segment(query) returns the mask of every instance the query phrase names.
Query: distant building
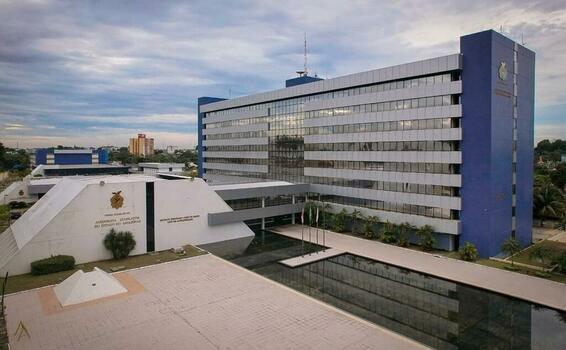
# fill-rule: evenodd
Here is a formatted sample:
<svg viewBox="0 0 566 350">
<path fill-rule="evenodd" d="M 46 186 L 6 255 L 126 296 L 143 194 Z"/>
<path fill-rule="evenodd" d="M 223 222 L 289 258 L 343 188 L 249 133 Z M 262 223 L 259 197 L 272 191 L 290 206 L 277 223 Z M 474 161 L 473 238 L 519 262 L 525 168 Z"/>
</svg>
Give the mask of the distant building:
<svg viewBox="0 0 566 350">
<path fill-rule="evenodd" d="M 130 138 L 129 143 L 128 152 L 136 156 L 146 157 L 154 154 L 154 138 L 147 138 L 145 134 L 138 134 L 136 138 Z"/>
<path fill-rule="evenodd" d="M 184 163 L 159 163 L 155 162 L 153 163 L 138 163 L 139 170 L 146 174 L 167 173 L 183 173 Z"/>
<path fill-rule="evenodd" d="M 179 150 L 179 147 L 177 146 L 167 146 L 166 151 L 169 154 L 174 154 L 175 152 L 175 151 Z"/>
<path fill-rule="evenodd" d="M 96 150 L 90 149 L 43 149 L 37 149 L 30 159 L 33 166 L 46 165 L 70 165 L 93 164 L 108 164 L 108 150 L 100 148 Z"/>
</svg>

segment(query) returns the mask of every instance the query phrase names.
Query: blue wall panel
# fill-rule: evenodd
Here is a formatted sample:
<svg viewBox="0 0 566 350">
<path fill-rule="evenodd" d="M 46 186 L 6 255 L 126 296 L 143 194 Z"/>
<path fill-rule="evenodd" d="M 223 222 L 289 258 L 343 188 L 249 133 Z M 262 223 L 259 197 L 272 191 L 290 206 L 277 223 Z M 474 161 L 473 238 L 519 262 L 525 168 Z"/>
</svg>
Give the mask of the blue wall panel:
<svg viewBox="0 0 566 350">
<path fill-rule="evenodd" d="M 92 164 L 92 153 L 69 154 L 64 153 L 60 154 L 54 153 L 54 163 L 57 164 L 63 165 L 84 164 Z"/>
<path fill-rule="evenodd" d="M 502 242 L 511 236 L 512 226 L 513 133 L 513 41 L 493 31 L 486 31 L 461 37 L 461 52 L 463 56 L 462 82 L 463 86 L 462 103 L 463 114 L 462 121 L 463 140 L 461 145 L 462 155 L 462 200 L 461 223 L 462 231 L 460 239 L 461 245 L 467 241 L 472 242 L 483 257 L 498 255 Z M 521 221 L 524 225 L 528 219 L 524 218 L 526 208 L 532 206 L 532 195 L 526 196 L 527 189 L 521 198 Z M 532 159 L 532 144 L 531 147 L 521 147 L 518 151 L 518 159 Z M 532 161 L 529 169 L 525 165 L 522 172 L 517 174 L 518 178 L 522 176 L 527 178 L 523 185 L 532 177 Z M 499 78 L 498 71 L 502 62 L 506 63 L 508 74 L 505 80 Z M 526 243 L 530 238 L 530 229 L 524 229 L 516 236 Z M 525 111 L 532 110 L 532 99 L 523 101 Z M 525 112 L 524 123 L 528 120 L 532 123 L 533 115 Z M 522 125 L 517 125 L 521 133 L 531 133 L 526 129 Z M 518 90 L 529 89 L 529 86 L 519 86 Z M 525 136 L 521 142 L 529 143 L 529 139 Z"/>
</svg>

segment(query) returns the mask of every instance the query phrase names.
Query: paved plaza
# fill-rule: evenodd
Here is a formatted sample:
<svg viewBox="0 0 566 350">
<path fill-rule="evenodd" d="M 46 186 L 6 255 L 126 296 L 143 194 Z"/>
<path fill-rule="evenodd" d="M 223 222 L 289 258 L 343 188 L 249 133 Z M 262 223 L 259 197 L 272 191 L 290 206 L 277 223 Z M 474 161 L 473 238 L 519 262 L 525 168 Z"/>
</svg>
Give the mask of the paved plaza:
<svg viewBox="0 0 566 350">
<path fill-rule="evenodd" d="M 454 259 L 443 257 L 386 244 L 379 242 L 326 231 L 326 246 L 389 264 L 425 273 L 449 280 L 474 286 L 562 310 L 566 310 L 566 285 L 556 282 L 512 272 Z M 297 239 L 301 239 L 301 225 L 288 225 L 275 228 L 273 231 Z"/>
<path fill-rule="evenodd" d="M 130 281 L 125 285 L 129 293 L 69 307 L 53 307 L 48 287 L 7 296 L 7 317 L 11 349 L 74 349 L 292 349 L 423 349 L 420 344 L 310 298 L 214 256 L 210 254 L 114 274 L 120 281 Z M 31 336 L 22 335 L 18 341 L 15 333 L 21 320 Z"/>
</svg>

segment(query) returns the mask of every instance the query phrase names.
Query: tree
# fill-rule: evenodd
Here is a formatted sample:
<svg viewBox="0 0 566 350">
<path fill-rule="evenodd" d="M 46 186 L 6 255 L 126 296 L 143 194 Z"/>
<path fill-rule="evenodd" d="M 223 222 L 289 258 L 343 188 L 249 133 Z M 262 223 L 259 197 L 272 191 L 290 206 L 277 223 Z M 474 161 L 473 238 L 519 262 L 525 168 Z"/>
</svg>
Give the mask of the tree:
<svg viewBox="0 0 566 350">
<path fill-rule="evenodd" d="M 428 225 L 424 225 L 417 230 L 417 235 L 419 238 L 419 242 L 423 250 L 432 250 L 435 244 L 436 244 L 436 240 L 434 236 L 434 230 L 432 226 Z"/>
<path fill-rule="evenodd" d="M 540 261 L 544 267 L 545 265 L 546 267 L 545 260 L 552 257 L 553 251 L 550 247 L 542 244 L 538 244 L 531 248 L 529 255 L 530 259 L 535 259 L 540 260 Z"/>
<path fill-rule="evenodd" d="M 543 226 L 543 219 L 550 217 L 558 217 L 560 212 L 563 210 L 564 204 L 563 205 L 564 198 L 561 192 L 555 186 L 551 185 L 545 185 L 541 187 L 535 187 L 534 192 L 534 210 L 537 216 L 540 218 L 541 226 Z"/>
<path fill-rule="evenodd" d="M 131 251 L 135 248 L 136 242 L 134 238 L 132 233 L 127 231 L 122 231 L 118 232 L 113 229 L 111 229 L 109 233 L 105 236 L 103 243 L 106 249 L 110 250 L 112 254 L 114 259 L 121 259 L 127 257 Z"/>
<path fill-rule="evenodd" d="M 347 209 L 342 209 L 341 211 L 334 216 L 333 230 L 336 232 L 343 232 L 345 229 L 345 221 L 348 214 L 346 210 Z"/>
<path fill-rule="evenodd" d="M 361 221 L 359 220 L 363 219 L 363 215 L 359 210 L 355 209 L 351 214 L 352 226 L 352 233 L 357 233 L 358 231 L 358 221 Z"/>
<path fill-rule="evenodd" d="M 462 246 L 459 250 L 459 254 L 460 258 L 461 259 L 465 261 L 474 261 L 478 259 L 479 255 L 477 250 L 475 246 L 470 242 L 466 242 L 463 247 Z"/>
<path fill-rule="evenodd" d="M 511 264 L 514 268 L 514 255 L 521 251 L 521 249 L 520 242 L 516 239 L 511 237 L 504 241 L 501 247 L 501 251 L 507 255 L 511 258 Z"/>
<path fill-rule="evenodd" d="M 379 235 L 379 239 L 384 243 L 393 244 L 397 243 L 398 239 L 397 238 L 397 231 L 395 225 L 389 222 L 386 222 L 382 227 L 380 230 Z"/>
<path fill-rule="evenodd" d="M 376 216 L 368 216 L 365 221 L 363 230 L 366 238 L 370 239 L 374 238 L 375 234 L 374 230 L 375 226 L 375 225 L 379 223 L 379 218 Z"/>
<path fill-rule="evenodd" d="M 560 220 L 556 225 L 555 227 L 560 230 L 566 231 L 566 215 L 563 215 L 560 219 Z"/>
<path fill-rule="evenodd" d="M 408 247 L 409 245 L 409 241 L 408 236 L 410 231 L 414 230 L 415 228 L 414 226 L 407 222 L 403 222 L 397 226 L 397 244 L 400 246 L 404 247 Z"/>
<path fill-rule="evenodd" d="M 321 212 L 322 220 L 322 226 L 325 230 L 326 229 L 330 226 L 331 219 L 331 215 L 330 213 L 331 205 L 328 203 L 324 203 L 323 201 L 321 208 L 322 214 Z"/>
<path fill-rule="evenodd" d="M 564 190 L 564 189 L 566 185 L 566 163 L 558 163 L 555 168 L 551 173 L 550 171 L 550 178 L 553 184 L 559 189 Z"/>
</svg>

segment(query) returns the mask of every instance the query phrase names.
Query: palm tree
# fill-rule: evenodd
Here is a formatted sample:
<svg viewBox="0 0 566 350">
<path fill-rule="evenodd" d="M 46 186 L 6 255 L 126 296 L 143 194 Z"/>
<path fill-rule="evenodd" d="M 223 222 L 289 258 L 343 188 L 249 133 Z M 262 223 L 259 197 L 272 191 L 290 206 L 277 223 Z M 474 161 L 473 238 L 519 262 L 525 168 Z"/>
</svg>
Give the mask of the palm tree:
<svg viewBox="0 0 566 350">
<path fill-rule="evenodd" d="M 359 210 L 355 209 L 351 214 L 352 226 L 352 233 L 357 233 L 357 224 L 359 220 L 363 219 L 363 215 Z"/>
<path fill-rule="evenodd" d="M 514 238 L 511 237 L 504 241 L 504 242 L 501 247 L 502 252 L 508 255 L 511 259 L 511 264 L 513 268 L 514 266 L 514 255 L 519 252 L 521 251 L 521 249 L 520 242 Z"/>
<path fill-rule="evenodd" d="M 347 216 L 348 215 L 346 210 L 342 209 L 340 212 L 335 215 L 334 216 L 334 223 L 333 230 L 336 232 L 343 232 L 345 228 L 345 220 Z"/>
<path fill-rule="evenodd" d="M 560 211 L 563 210 L 563 203 L 564 197 L 560 191 L 553 185 L 546 184 L 541 187 L 535 187 L 534 192 L 534 209 L 535 213 L 539 216 L 542 227 L 543 225 L 543 221 L 545 217 L 551 216 L 555 217 L 558 216 Z"/>
<path fill-rule="evenodd" d="M 415 227 L 409 223 L 407 222 L 403 222 L 397 226 L 398 238 L 398 244 L 401 246 L 405 247 L 409 246 L 408 235 L 410 231 L 415 229 Z"/>
<path fill-rule="evenodd" d="M 563 215 L 558 223 L 557 225 L 556 223 L 556 228 L 560 230 L 566 231 L 566 215 Z"/>
<path fill-rule="evenodd" d="M 379 223 L 379 218 L 376 216 L 368 216 L 366 219 L 364 226 L 364 233 L 367 239 L 368 238 L 373 238 L 375 233 L 374 231 L 375 225 Z"/>
<path fill-rule="evenodd" d="M 432 226 L 428 225 L 424 225 L 418 229 L 417 234 L 419 238 L 420 243 L 423 250 L 429 250 L 433 248 L 436 242 L 436 240 L 434 236 L 434 229 Z"/>
<path fill-rule="evenodd" d="M 539 259 L 543 266 L 546 266 L 545 261 L 546 259 L 551 258 L 553 254 L 553 250 L 548 246 L 539 243 L 534 246 L 531 250 L 528 256 L 532 259 Z"/>
<path fill-rule="evenodd" d="M 321 207 L 322 213 L 323 228 L 326 229 L 328 228 L 329 220 L 329 215 L 331 207 L 332 206 L 328 203 L 324 203 L 324 201 Z"/>
</svg>

